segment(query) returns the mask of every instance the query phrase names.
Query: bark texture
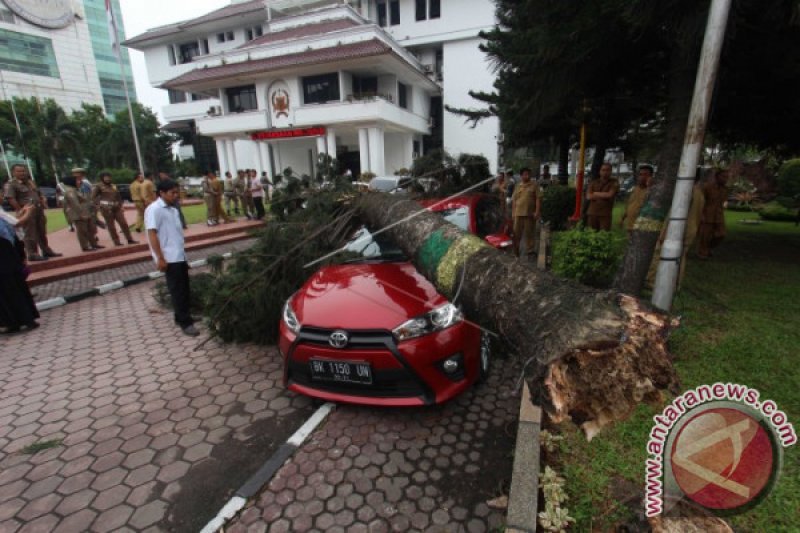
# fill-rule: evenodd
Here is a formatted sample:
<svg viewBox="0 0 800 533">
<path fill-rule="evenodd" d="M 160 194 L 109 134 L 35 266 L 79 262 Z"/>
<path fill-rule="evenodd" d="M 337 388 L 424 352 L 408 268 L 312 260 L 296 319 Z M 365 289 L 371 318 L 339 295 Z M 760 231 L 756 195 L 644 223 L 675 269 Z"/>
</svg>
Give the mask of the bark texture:
<svg viewBox="0 0 800 533">
<path fill-rule="evenodd" d="M 506 340 L 526 362 L 526 378 L 535 402 L 541 404 L 556 421 L 573 418 L 590 438 L 605 425 L 625 417 L 642 401 L 661 401 L 661 390 L 677 388 L 677 379 L 665 346 L 666 337 L 673 325 L 669 317 L 632 298 L 610 291 L 595 290 L 525 265 L 509 254 L 496 250 L 477 237 L 465 233 L 438 215 L 427 211 L 405 220 L 422 209 L 415 202 L 384 194 L 366 194 L 357 200 L 356 209 L 364 221 L 374 230 L 395 224 L 387 233 L 441 293 L 462 307 L 468 317 Z"/>
</svg>

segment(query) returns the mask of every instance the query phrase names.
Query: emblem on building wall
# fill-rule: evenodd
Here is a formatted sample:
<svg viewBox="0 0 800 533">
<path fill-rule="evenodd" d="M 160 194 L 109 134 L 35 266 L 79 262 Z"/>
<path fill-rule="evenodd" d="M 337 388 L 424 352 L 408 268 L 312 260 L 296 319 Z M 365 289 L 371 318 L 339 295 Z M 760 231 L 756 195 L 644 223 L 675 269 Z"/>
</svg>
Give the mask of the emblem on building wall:
<svg viewBox="0 0 800 533">
<path fill-rule="evenodd" d="M 273 110 L 275 118 L 285 117 L 289 118 L 290 101 L 290 97 L 287 91 L 281 88 L 277 88 L 272 91 L 271 100 Z"/>
</svg>

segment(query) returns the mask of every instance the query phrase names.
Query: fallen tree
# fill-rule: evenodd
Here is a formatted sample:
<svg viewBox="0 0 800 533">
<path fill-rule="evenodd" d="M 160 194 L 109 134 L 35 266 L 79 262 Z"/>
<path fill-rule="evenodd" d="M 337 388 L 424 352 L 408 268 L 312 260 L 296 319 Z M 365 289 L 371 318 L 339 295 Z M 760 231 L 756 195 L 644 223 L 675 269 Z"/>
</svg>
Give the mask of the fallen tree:
<svg viewBox="0 0 800 533">
<path fill-rule="evenodd" d="M 511 255 L 495 250 L 478 237 L 465 233 L 436 214 L 424 212 L 405 220 L 421 210 L 418 203 L 391 195 L 367 194 L 356 199 L 355 208 L 362 220 L 372 229 L 386 228 L 390 237 L 411 259 L 418 269 L 444 295 L 461 306 L 468 317 L 506 340 L 526 362 L 526 378 L 533 395 L 533 401 L 541 405 L 556 423 L 570 418 L 580 425 L 590 440 L 604 425 L 627 417 L 640 402 L 661 403 L 663 390 L 677 391 L 677 378 L 666 348 L 667 335 L 675 325 L 669 317 L 637 299 L 615 292 L 592 289 L 522 264 Z"/>
</svg>

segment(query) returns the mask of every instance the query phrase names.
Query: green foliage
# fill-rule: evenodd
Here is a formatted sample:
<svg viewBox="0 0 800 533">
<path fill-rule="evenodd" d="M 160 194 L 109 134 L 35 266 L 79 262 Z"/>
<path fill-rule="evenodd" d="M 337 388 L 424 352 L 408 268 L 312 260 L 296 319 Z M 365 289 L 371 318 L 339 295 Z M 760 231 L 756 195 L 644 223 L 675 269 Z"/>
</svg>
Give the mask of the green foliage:
<svg viewBox="0 0 800 533">
<path fill-rule="evenodd" d="M 565 229 L 570 216 L 574 211 L 576 191 L 572 188 L 562 185 L 550 185 L 544 191 L 541 210 L 542 218 L 545 222 L 549 222 L 551 230 L 558 231 Z"/>
<path fill-rule="evenodd" d="M 307 208 L 298 211 L 289 216 L 286 222 L 271 222 L 257 234 L 257 241 L 248 251 L 237 254 L 219 274 L 213 275 L 211 283 L 202 290 L 203 312 L 208 319 L 212 333 L 227 342 L 253 342 L 259 344 L 275 344 L 278 339 L 278 330 L 284 303 L 306 280 L 316 270 L 332 261 L 328 260 L 308 268 L 303 266 L 340 247 L 353 232 L 350 217 L 336 218 L 346 210 L 341 204 L 339 191 L 320 191 L 309 199 Z M 193 283 L 193 293 L 197 289 Z"/>
<path fill-rule="evenodd" d="M 109 172 L 112 176 L 112 183 L 117 184 L 128 184 L 132 183 L 136 175 L 137 171 L 129 168 L 124 168 L 120 169 L 104 169 L 100 172 Z"/>
<path fill-rule="evenodd" d="M 180 177 L 194 177 L 201 176 L 201 172 L 197 165 L 197 161 L 193 158 L 183 159 L 183 160 L 176 157 L 174 162 L 175 176 Z"/>
<path fill-rule="evenodd" d="M 456 161 L 449 153 L 442 149 L 435 149 L 416 159 L 413 164 L 410 173 L 413 177 L 422 178 L 435 178 L 440 185 L 431 192 L 437 196 L 448 195 L 456 193 L 480 182 L 491 176 L 487 158 L 481 155 L 461 153 Z M 423 192 L 421 185 L 416 192 Z"/>
<path fill-rule="evenodd" d="M 580 226 L 574 229 L 555 235 L 553 251 L 553 271 L 561 276 L 572 279 L 589 286 L 604 288 L 609 286 L 622 256 L 622 243 L 612 232 L 602 231 L 585 230 Z"/>
<path fill-rule="evenodd" d="M 777 176 L 777 191 L 780 196 L 800 200 L 800 159 L 793 159 L 786 162 L 781 166 Z"/>
<path fill-rule="evenodd" d="M 798 218 L 798 212 L 797 208 L 788 208 L 775 201 L 766 204 L 757 209 L 757 211 L 760 217 L 765 220 L 776 221 L 796 221 Z"/>
</svg>

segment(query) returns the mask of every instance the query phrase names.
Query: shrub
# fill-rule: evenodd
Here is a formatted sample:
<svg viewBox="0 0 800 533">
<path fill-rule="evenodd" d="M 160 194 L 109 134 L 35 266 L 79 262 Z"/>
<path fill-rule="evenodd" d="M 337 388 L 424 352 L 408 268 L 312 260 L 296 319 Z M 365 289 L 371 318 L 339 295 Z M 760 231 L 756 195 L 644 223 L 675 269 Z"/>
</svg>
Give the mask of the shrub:
<svg viewBox="0 0 800 533">
<path fill-rule="evenodd" d="M 776 221 L 790 221 L 792 222 L 797 220 L 797 210 L 788 208 L 777 202 L 771 202 L 758 209 L 758 213 L 761 218 L 765 220 Z"/>
<path fill-rule="evenodd" d="M 800 198 L 800 159 L 794 159 L 786 162 L 782 165 L 778 172 L 777 181 L 777 189 L 778 195 L 791 198 Z"/>
<path fill-rule="evenodd" d="M 554 235 L 553 260 L 553 271 L 561 276 L 579 281 L 584 284 L 600 288 L 609 287 L 622 256 L 622 240 L 614 236 L 613 232 L 584 230 L 580 225 L 574 229 Z"/>
<path fill-rule="evenodd" d="M 554 231 L 560 231 L 566 228 L 569 216 L 574 212 L 576 190 L 563 185 L 550 185 L 544 191 L 541 210 L 542 219 L 550 224 L 550 228 Z"/>
</svg>

